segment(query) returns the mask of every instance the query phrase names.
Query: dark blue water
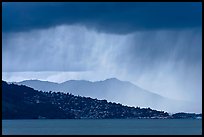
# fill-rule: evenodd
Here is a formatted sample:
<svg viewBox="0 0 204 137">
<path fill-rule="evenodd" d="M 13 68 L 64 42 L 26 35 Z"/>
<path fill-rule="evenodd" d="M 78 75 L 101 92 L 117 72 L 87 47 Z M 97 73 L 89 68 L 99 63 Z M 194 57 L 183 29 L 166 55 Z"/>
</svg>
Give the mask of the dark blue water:
<svg viewBox="0 0 204 137">
<path fill-rule="evenodd" d="M 115 119 L 87 120 L 58 120 L 48 120 L 2 120 L 2 134 L 5 135 L 26 135 L 24 134 L 31 135 L 202 135 L 202 120 L 184 119 Z"/>
</svg>

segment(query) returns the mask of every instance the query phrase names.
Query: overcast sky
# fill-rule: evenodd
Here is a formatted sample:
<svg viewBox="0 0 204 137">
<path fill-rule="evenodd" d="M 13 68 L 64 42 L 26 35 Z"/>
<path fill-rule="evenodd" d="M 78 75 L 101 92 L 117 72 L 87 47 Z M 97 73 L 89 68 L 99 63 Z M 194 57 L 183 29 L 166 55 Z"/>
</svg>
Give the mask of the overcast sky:
<svg viewBox="0 0 204 137">
<path fill-rule="evenodd" d="M 124 3 L 93 3 L 69 3 L 42 3 L 44 2 L 36 3 L 3 3 L 2 5 L 2 33 L 3 37 L 2 48 L 2 70 L 3 80 L 10 81 L 19 81 L 27 79 L 37 79 L 57 82 L 61 82 L 72 79 L 83 79 L 92 81 L 103 80 L 111 77 L 115 77 L 121 80 L 127 80 L 143 88 L 148 90 L 170 98 L 193 101 L 197 103 L 201 112 L 202 89 L 202 3 L 166 3 L 157 2 L 151 3 L 148 2 Z"/>
</svg>

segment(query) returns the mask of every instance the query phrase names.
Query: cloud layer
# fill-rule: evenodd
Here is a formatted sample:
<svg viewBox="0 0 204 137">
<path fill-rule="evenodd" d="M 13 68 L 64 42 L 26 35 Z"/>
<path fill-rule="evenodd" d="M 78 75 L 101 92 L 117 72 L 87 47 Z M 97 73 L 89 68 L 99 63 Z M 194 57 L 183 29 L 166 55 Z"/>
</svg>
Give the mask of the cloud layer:
<svg viewBox="0 0 204 137">
<path fill-rule="evenodd" d="M 23 2 L 14 3 L 8 3 L 4 2 L 2 8 L 2 14 L 3 20 L 2 24 L 3 32 L 14 32 L 27 31 L 35 29 L 41 29 L 66 24 L 70 25 L 77 24 L 83 24 L 87 27 L 108 33 L 112 33 L 125 34 L 140 30 L 149 30 L 168 29 L 172 30 L 196 27 L 202 27 L 202 2 L 164 2 L 126 2 L 84 2 L 79 3 L 77 2 L 59 2 L 55 3 L 49 2 L 42 2 L 38 3 L 34 2 L 27 3 Z"/>
</svg>

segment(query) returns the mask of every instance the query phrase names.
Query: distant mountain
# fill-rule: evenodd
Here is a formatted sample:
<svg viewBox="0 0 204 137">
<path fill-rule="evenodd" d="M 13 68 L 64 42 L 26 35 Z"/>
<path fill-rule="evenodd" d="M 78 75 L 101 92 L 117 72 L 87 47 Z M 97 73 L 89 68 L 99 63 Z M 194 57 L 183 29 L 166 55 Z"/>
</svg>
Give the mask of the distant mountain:
<svg viewBox="0 0 204 137">
<path fill-rule="evenodd" d="M 129 107 L 114 103 L 110 102 L 107 102 L 107 100 L 99 100 L 88 97 L 75 96 L 69 93 L 55 92 L 44 92 L 35 90 L 29 87 L 12 84 L 8 84 L 3 81 L 2 84 L 2 119 L 82 119 L 86 118 L 93 119 L 99 119 L 132 118 L 170 118 L 168 112 L 153 110 L 149 108 Z"/>
<path fill-rule="evenodd" d="M 99 81 L 93 82 L 82 80 L 71 80 L 61 83 L 57 83 L 45 81 L 33 80 L 28 80 L 16 83 L 16 84 L 21 85 L 25 85 L 33 88 L 37 90 L 46 91 L 57 91 L 66 93 L 68 92 L 77 95 L 94 98 L 101 99 L 106 99 L 106 100 L 124 104 L 125 105 L 133 106 L 148 107 L 159 110 L 164 110 L 169 112 L 188 111 L 187 107 L 188 109 L 189 102 L 186 102 L 175 100 L 170 99 L 151 92 L 143 89 L 127 81 L 121 81 L 115 78 L 111 78 L 103 81 Z"/>
</svg>

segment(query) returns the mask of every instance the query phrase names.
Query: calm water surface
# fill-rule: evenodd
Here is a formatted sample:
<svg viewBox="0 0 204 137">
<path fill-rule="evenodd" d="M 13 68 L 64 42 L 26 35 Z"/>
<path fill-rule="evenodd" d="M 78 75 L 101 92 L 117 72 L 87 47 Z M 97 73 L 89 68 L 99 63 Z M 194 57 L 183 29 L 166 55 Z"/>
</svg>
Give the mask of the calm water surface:
<svg viewBox="0 0 204 137">
<path fill-rule="evenodd" d="M 70 120 L 66 119 L 67 120 L 50 120 L 44 119 L 46 120 L 2 120 L 2 134 L 5 135 L 44 135 L 160 135 L 202 135 L 202 120 L 182 119 L 110 119 L 92 120 L 88 119 L 80 120 L 73 120 L 75 119 Z"/>
</svg>

